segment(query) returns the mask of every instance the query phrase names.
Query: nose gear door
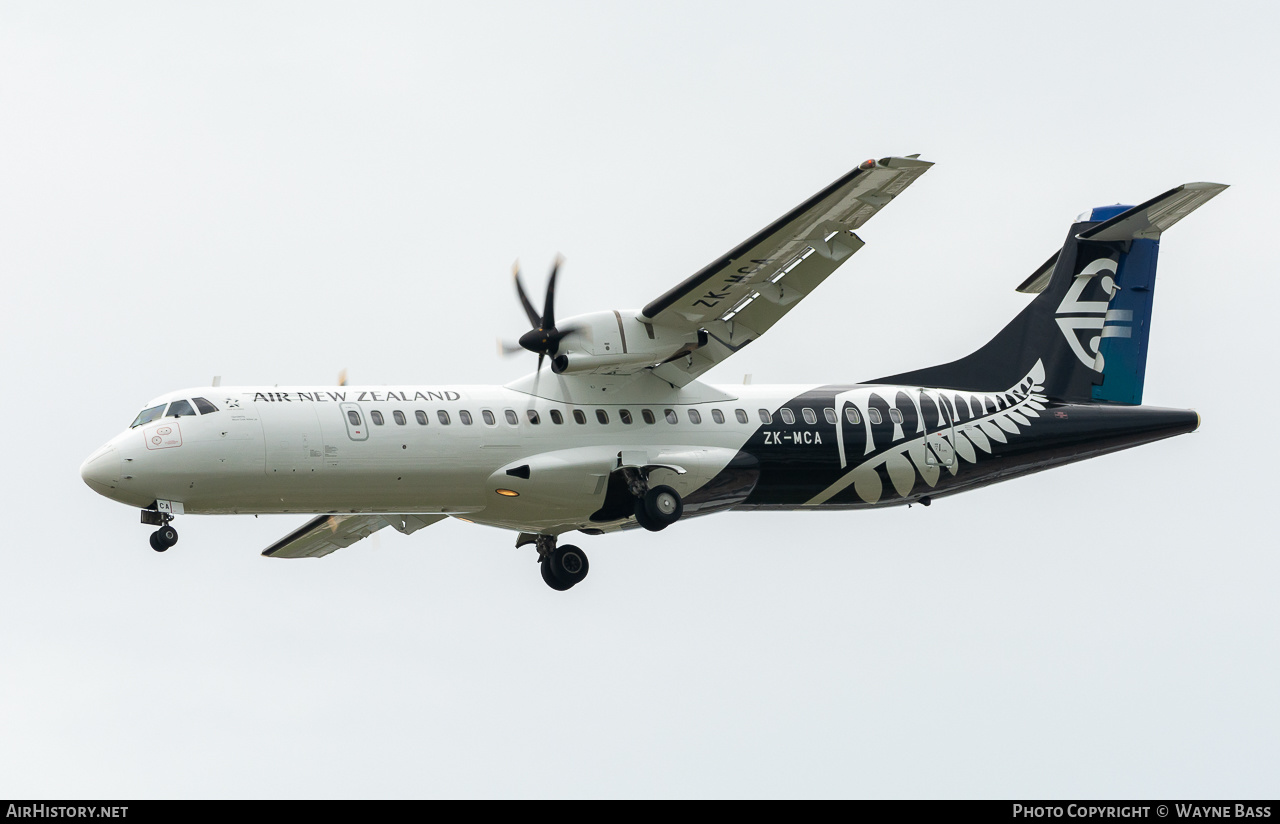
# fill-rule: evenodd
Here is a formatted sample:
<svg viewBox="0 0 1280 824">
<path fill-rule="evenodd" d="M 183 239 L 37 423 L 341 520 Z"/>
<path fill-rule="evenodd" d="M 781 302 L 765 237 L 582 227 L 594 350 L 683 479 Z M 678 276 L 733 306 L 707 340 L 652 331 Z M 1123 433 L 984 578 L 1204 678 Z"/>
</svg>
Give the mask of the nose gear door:
<svg viewBox="0 0 1280 824">
<path fill-rule="evenodd" d="M 358 403 L 340 403 L 340 409 L 344 418 L 348 435 L 352 441 L 363 441 L 368 439 L 368 427 Z"/>
</svg>

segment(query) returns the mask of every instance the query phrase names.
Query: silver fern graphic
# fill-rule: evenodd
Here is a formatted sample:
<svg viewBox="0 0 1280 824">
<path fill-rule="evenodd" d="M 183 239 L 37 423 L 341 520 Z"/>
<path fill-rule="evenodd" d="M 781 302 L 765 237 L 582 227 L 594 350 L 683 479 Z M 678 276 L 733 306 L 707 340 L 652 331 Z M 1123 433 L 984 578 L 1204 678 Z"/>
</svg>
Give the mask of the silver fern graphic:
<svg viewBox="0 0 1280 824">
<path fill-rule="evenodd" d="M 914 390 L 898 387 L 861 387 L 835 396 L 837 419 L 844 420 L 846 406 L 856 409 L 865 431 L 865 456 L 870 456 L 809 501 L 806 506 L 819 506 L 852 485 L 857 495 L 866 503 L 877 503 L 885 492 L 878 468 L 883 465 L 897 495 L 907 497 L 919 477 L 932 489 L 946 472 L 956 476 L 963 462 L 977 463 L 981 454 L 992 454 L 993 442 L 1004 443 L 1027 427 L 1046 407 L 1043 383 L 1045 375 L 1043 364 L 1039 359 L 1025 377 L 1005 392 L 979 393 L 925 388 Z M 916 432 L 905 433 L 901 422 L 895 420 L 888 444 L 875 442 L 871 422 L 872 398 L 885 402 L 904 393 L 916 406 Z M 837 444 L 842 468 L 847 467 L 843 425 L 837 427 Z M 927 420 L 923 398 L 930 399 L 936 420 Z M 964 423 L 956 423 L 958 403 L 967 407 Z"/>
</svg>

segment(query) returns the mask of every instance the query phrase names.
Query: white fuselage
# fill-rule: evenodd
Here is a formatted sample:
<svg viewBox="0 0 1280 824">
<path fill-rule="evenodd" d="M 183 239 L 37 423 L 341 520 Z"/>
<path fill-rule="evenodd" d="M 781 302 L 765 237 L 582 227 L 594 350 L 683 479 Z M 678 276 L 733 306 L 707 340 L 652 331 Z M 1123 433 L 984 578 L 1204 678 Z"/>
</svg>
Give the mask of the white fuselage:
<svg viewBox="0 0 1280 824">
<path fill-rule="evenodd" d="M 206 395 L 218 411 L 182 417 L 161 417 L 122 432 L 87 460 L 81 472 L 97 492 L 142 509 L 169 500 L 189 514 L 250 513 L 446 513 L 509 528 L 557 532 L 588 526 L 621 451 L 637 451 L 645 462 L 672 464 L 686 471 L 655 469 L 655 479 L 687 495 L 715 476 L 761 425 L 761 409 L 767 413 L 812 387 L 796 386 L 719 388 L 722 401 L 694 403 L 563 404 L 499 386 L 402 387 L 228 387 L 182 390 L 153 400 L 151 406 Z M 504 468 L 532 463 L 539 471 L 537 488 L 521 488 L 522 478 L 505 474 Z"/>
</svg>

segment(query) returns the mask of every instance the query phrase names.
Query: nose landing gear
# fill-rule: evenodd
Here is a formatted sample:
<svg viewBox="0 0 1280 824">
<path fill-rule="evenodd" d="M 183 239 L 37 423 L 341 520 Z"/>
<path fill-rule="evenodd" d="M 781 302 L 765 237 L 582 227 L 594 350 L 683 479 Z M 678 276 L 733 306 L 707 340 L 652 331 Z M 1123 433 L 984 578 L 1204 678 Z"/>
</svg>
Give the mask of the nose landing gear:
<svg viewBox="0 0 1280 824">
<path fill-rule="evenodd" d="M 149 540 L 152 549 L 158 552 L 163 552 L 177 543 L 178 539 L 178 534 L 175 528 L 170 525 L 173 518 L 172 514 L 146 510 L 142 510 L 142 524 L 159 525 L 158 529 L 150 535 Z"/>
</svg>

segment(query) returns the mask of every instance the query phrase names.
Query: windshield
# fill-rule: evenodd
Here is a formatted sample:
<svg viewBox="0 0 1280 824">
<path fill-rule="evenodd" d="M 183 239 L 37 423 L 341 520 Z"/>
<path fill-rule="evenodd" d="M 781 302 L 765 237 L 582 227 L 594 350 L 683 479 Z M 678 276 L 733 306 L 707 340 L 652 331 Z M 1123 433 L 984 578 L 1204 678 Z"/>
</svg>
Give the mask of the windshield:
<svg viewBox="0 0 1280 824">
<path fill-rule="evenodd" d="M 167 417 L 196 416 L 196 414 L 189 401 L 185 400 L 176 400 L 170 404 Z"/>
<path fill-rule="evenodd" d="M 162 404 L 158 406 L 143 410 L 129 427 L 132 428 L 149 423 L 159 418 L 165 409 L 165 405 Z"/>
</svg>

